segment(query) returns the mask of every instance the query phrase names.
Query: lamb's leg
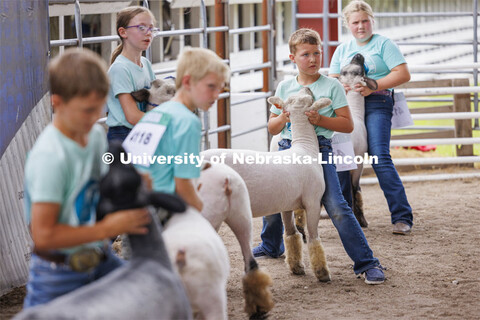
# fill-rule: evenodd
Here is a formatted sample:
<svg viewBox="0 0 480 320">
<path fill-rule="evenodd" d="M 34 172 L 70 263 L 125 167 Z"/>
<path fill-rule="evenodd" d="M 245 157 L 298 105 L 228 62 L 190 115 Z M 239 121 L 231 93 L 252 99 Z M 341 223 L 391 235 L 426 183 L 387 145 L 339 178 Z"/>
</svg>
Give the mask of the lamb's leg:
<svg viewBox="0 0 480 320">
<path fill-rule="evenodd" d="M 307 228 L 309 237 L 308 238 L 308 244 L 309 256 L 312 269 L 315 275 L 319 281 L 323 282 L 327 282 L 331 280 L 330 275 L 326 260 L 325 252 L 318 235 L 318 225 L 320 217 L 320 206 L 316 207 L 307 209 L 306 214 Z"/>
<path fill-rule="evenodd" d="M 368 228 L 368 222 L 364 216 L 363 203 L 363 198 L 361 192 L 360 183 L 360 179 L 363 169 L 363 164 L 358 164 L 356 170 L 351 170 L 351 179 L 353 199 L 353 211 L 355 216 L 361 227 Z"/>
<path fill-rule="evenodd" d="M 226 297 L 225 293 L 227 289 L 223 286 L 218 286 L 218 284 L 212 284 L 211 286 L 204 288 L 196 295 L 197 299 L 195 301 L 191 301 L 192 306 L 196 306 L 195 319 L 210 320 L 224 319 L 224 320 L 228 319 L 228 314 Z"/>
<path fill-rule="evenodd" d="M 302 234 L 302 238 L 304 243 L 307 243 L 307 240 L 305 232 L 305 210 L 301 209 L 294 211 L 295 223 L 297 230 Z"/>
<path fill-rule="evenodd" d="M 236 214 L 231 214 L 224 222 L 229 226 L 239 242 L 245 262 L 245 274 L 242 280 L 243 286 L 243 292 L 245 300 L 245 304 L 244 311 L 250 316 L 257 316 L 264 315 L 270 311 L 274 305 L 270 288 L 272 284 L 272 280 L 269 274 L 264 271 L 259 269 L 258 265 L 252 253 L 251 243 L 252 241 L 252 219 L 250 210 L 246 210 L 241 212 L 236 212 Z M 246 216 L 248 212 L 248 218 Z"/>
<path fill-rule="evenodd" d="M 292 272 L 297 275 L 301 275 L 305 274 L 305 268 L 303 262 L 303 247 L 301 235 L 297 230 L 294 223 L 294 219 L 292 211 L 286 211 L 281 213 L 285 229 L 284 238 L 285 248 L 286 262 Z"/>
</svg>

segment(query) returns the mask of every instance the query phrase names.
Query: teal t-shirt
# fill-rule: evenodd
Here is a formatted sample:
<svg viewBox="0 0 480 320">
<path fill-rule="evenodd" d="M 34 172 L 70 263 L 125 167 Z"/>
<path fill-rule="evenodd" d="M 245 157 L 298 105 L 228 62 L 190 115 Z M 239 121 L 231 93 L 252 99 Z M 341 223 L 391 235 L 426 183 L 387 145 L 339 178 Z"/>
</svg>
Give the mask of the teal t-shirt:
<svg viewBox="0 0 480 320">
<path fill-rule="evenodd" d="M 142 68 L 123 55 L 119 55 L 110 67 L 108 71 L 110 82 L 110 88 L 107 100 L 108 115 L 107 118 L 106 123 L 109 127 L 120 126 L 124 126 L 130 128 L 134 127 L 126 119 L 117 95 L 124 93 L 130 93 L 145 88 L 149 89 L 155 77 L 150 61 L 144 57 L 141 57 Z M 137 103 L 138 110 L 145 111 L 145 103 Z"/>
<path fill-rule="evenodd" d="M 33 203 L 60 203 L 60 211 L 58 217 L 58 223 L 72 226 L 93 225 L 96 221 L 96 208 L 99 198 L 99 182 L 108 170 L 108 166 L 102 162 L 102 156 L 107 150 L 107 142 L 104 130 L 100 125 L 96 124 L 89 133 L 88 144 L 84 147 L 64 135 L 54 126 L 50 123 L 38 138 L 35 144 L 27 156 L 24 181 L 25 193 L 25 212 L 27 224 L 31 223 L 31 209 Z M 75 251 L 78 247 L 65 248 L 60 251 L 68 252 Z M 94 245 L 101 246 L 102 242 L 95 242 L 87 245 Z"/>
<path fill-rule="evenodd" d="M 315 100 L 322 98 L 328 98 L 332 100 L 332 104 L 325 108 L 318 110 L 318 114 L 329 117 L 336 117 L 335 110 L 344 107 L 348 105 L 344 88 L 336 79 L 327 77 L 321 75 L 318 80 L 313 83 L 306 86 L 312 91 Z M 275 96 L 279 97 L 284 101 L 290 96 L 297 93 L 303 86 L 299 84 L 296 77 L 280 82 L 276 90 Z M 318 126 L 314 126 L 317 136 L 322 136 L 329 139 L 333 136 L 334 131 Z M 291 128 L 291 124 L 287 123 L 281 133 L 281 137 L 285 139 L 292 139 Z M 278 115 L 283 111 L 272 105 L 270 109 L 271 112 Z"/>
<path fill-rule="evenodd" d="M 201 123 L 198 117 L 184 105 L 178 102 L 172 101 L 168 101 L 148 112 L 139 123 L 149 118 L 155 118 L 148 115 L 151 113 L 160 113 L 165 115 L 169 115 L 169 120 L 164 133 L 159 142 L 155 152 L 156 156 L 172 157 L 170 162 L 162 163 L 154 162 L 146 170 L 151 176 L 154 190 L 171 194 L 175 193 L 175 178 L 192 179 L 200 177 L 200 167 L 196 165 L 196 162 L 191 160 L 190 155 L 199 156 L 201 141 Z M 145 171 L 144 167 L 139 169 Z M 172 158 L 178 156 L 175 160 Z"/>
<path fill-rule="evenodd" d="M 394 42 L 387 38 L 378 34 L 374 34 L 371 40 L 365 46 L 359 46 L 355 39 L 339 45 L 335 51 L 330 64 L 329 74 L 340 74 L 340 70 L 346 65 L 350 63 L 354 55 L 358 53 L 364 55 L 367 74 L 366 75 L 371 78 L 377 80 L 382 78 L 389 74 L 392 69 L 397 66 L 406 62 L 401 52 L 398 47 Z"/>
</svg>

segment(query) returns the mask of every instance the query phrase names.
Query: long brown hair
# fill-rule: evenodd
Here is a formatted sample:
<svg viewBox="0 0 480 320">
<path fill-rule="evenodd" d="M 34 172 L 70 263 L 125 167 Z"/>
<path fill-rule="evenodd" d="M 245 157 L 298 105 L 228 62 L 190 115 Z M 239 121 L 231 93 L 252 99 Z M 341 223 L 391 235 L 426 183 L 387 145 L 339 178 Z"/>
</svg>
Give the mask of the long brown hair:
<svg viewBox="0 0 480 320">
<path fill-rule="evenodd" d="M 118 30 L 123 27 L 123 28 L 127 27 L 130 22 L 133 18 L 139 14 L 144 13 L 149 13 L 152 17 L 155 23 L 155 19 L 153 14 L 148 8 L 140 6 L 131 6 L 121 10 L 117 14 L 117 18 L 116 27 L 117 33 L 120 38 L 121 42 L 119 46 L 112 52 L 110 63 L 112 64 L 115 60 L 121 53 L 123 49 L 124 43 L 124 39 L 120 35 Z"/>
</svg>

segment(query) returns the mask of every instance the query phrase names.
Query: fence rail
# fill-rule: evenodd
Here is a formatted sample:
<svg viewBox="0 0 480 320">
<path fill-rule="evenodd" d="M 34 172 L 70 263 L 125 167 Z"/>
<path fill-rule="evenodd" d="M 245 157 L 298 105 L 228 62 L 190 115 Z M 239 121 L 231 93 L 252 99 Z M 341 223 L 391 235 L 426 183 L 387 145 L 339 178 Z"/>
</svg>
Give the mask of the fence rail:
<svg viewBox="0 0 480 320">
<path fill-rule="evenodd" d="M 154 38 L 168 38 L 185 36 L 190 35 L 203 35 L 203 40 L 199 45 L 203 47 L 208 47 L 208 34 L 226 33 L 230 36 L 259 32 L 267 32 L 269 41 L 264 44 L 263 50 L 268 52 L 268 56 L 265 57 L 264 62 L 243 67 L 238 67 L 231 70 L 232 73 L 240 73 L 261 70 L 269 75 L 264 80 L 265 94 L 257 97 L 249 98 L 245 102 L 249 102 L 258 99 L 264 99 L 271 95 L 273 82 L 273 70 L 275 67 L 275 59 L 272 39 L 274 30 L 273 19 L 273 12 L 274 0 L 263 0 L 265 7 L 266 14 L 262 25 L 237 28 L 231 28 L 226 25 L 217 25 L 213 27 L 208 25 L 207 12 L 204 0 L 200 0 L 200 21 L 201 27 L 197 28 L 164 30 L 160 31 L 156 31 L 153 35 Z M 68 39 L 54 40 L 50 41 L 51 48 L 70 46 L 77 46 L 81 47 L 88 44 L 98 44 L 118 41 L 121 39 L 116 35 L 90 37 L 83 37 L 82 30 L 82 15 L 80 2 L 93 2 L 91 1 L 69 0 L 50 0 L 49 4 L 74 4 L 74 13 L 76 38 Z M 210 121 L 208 113 L 202 113 L 203 123 L 204 148 L 207 149 L 210 145 L 208 136 L 213 134 L 230 131 L 231 127 L 229 117 L 225 117 L 227 123 L 219 123 L 217 128 L 210 129 Z M 176 67 L 161 68 L 154 71 L 156 75 L 170 73 L 175 73 Z M 223 99 L 227 100 L 226 105 L 230 109 L 230 93 L 227 92 L 220 95 L 219 100 Z M 218 4 L 219 10 L 228 17 L 222 17 L 224 21 L 228 21 L 229 10 L 226 11 L 223 4 Z M 229 52 L 229 41 L 226 41 L 224 51 Z M 152 53 L 150 47 L 146 55 L 151 60 Z M 143 5 L 148 8 L 150 3 L 143 0 Z M 98 122 L 103 124 L 107 118 L 102 118 Z M 249 132 L 262 129 L 257 127 L 249 130 Z M 230 59 L 224 59 L 225 63 L 230 64 Z M 226 141 L 225 145 L 230 145 L 231 141 Z M 230 114 L 229 109 L 222 113 Z M 244 102 L 236 102 L 237 105 Z M 218 103 L 223 106 L 224 103 Z"/>
</svg>

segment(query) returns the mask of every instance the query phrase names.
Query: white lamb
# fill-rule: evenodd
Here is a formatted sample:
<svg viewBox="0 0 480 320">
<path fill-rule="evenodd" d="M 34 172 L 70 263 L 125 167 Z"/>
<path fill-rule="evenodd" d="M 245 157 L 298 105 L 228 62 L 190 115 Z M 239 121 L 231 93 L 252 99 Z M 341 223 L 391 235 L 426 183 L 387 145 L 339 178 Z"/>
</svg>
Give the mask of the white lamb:
<svg viewBox="0 0 480 320">
<path fill-rule="evenodd" d="M 243 278 L 243 290 L 245 301 L 245 311 L 251 318 L 260 318 L 273 308 L 272 294 L 269 289 L 272 283 L 271 277 L 266 273 L 259 269 L 258 265 L 252 253 L 252 215 L 249 196 L 247 188 L 243 180 L 236 171 L 224 164 L 214 164 L 206 163 L 203 168 L 200 177 L 197 182 L 197 187 L 199 191 L 199 195 L 204 204 L 202 214 L 211 224 L 218 231 L 223 221 L 228 225 L 235 235 L 240 245 L 244 259 L 245 267 L 245 274 Z"/>
<path fill-rule="evenodd" d="M 245 184 L 239 175 L 232 169 L 224 165 L 216 165 L 212 166 L 209 164 L 204 167 L 200 177 L 197 182 L 200 196 L 204 202 L 202 213 L 217 232 L 223 220 L 231 228 L 240 244 L 245 263 L 245 275 L 243 279 L 243 289 L 245 301 L 245 312 L 253 317 L 264 315 L 273 308 L 272 294 L 269 289 L 272 283 L 270 276 L 259 268 L 251 252 L 252 218 L 248 194 Z M 208 307 L 210 295 L 206 294 L 202 295 L 203 281 L 210 281 L 210 275 L 208 270 L 199 271 L 198 267 L 193 273 L 191 268 L 184 269 L 181 274 L 191 298 L 193 309 L 205 309 L 203 313 L 215 314 L 215 306 Z M 137 101 L 144 102 L 151 106 L 156 106 L 170 99 L 175 93 L 175 88 L 170 82 L 157 79 L 152 82 L 150 89 L 144 89 L 131 93 Z M 182 220 L 173 226 L 169 223 L 164 236 L 172 258 L 176 256 L 179 242 L 177 228 L 180 233 L 184 232 L 181 226 L 186 222 Z M 207 273 L 196 280 L 191 275 L 198 272 Z M 193 258 L 187 255 L 186 260 L 201 262 L 199 257 Z M 219 281 L 224 278 L 221 273 L 214 274 L 217 278 L 213 282 Z M 199 250 L 200 253 L 208 255 L 210 253 Z M 221 291 L 225 294 L 225 289 L 216 291 L 219 295 Z M 206 239 L 197 239 L 201 242 Z M 228 202 L 230 206 L 224 205 Z M 190 225 L 184 229 L 189 229 Z M 217 287 L 221 287 L 220 282 Z M 223 257 L 219 257 L 223 261 Z"/>
<path fill-rule="evenodd" d="M 312 91 L 304 87 L 299 93 L 288 98 L 285 102 L 276 96 L 268 99 L 269 103 L 279 106 L 290 112 L 290 117 L 292 128 L 292 147 L 287 150 L 272 153 L 247 150 L 236 150 L 222 149 L 208 150 L 202 153 L 208 161 L 213 156 L 225 156 L 225 163 L 237 171 L 246 183 L 249 192 L 253 218 L 282 212 L 282 219 L 285 226 L 286 261 L 291 271 L 295 274 L 305 274 L 302 258 L 302 240 L 300 234 L 295 227 L 292 210 L 305 209 L 307 213 L 308 244 L 311 266 L 316 277 L 321 281 L 330 281 L 330 274 L 327 265 L 324 251 L 318 235 L 318 224 L 320 217 L 320 203 L 325 189 L 322 165 L 316 162 L 319 156 L 318 143 L 314 128 L 309 122 L 305 112 L 311 110 L 317 110 L 331 104 L 330 99 L 320 99 L 314 103 Z M 247 165 L 233 161 L 239 157 L 270 159 L 270 163 L 264 164 L 258 163 Z M 288 164 L 288 159 L 296 162 L 300 159 L 314 159 L 310 164 L 305 161 L 299 164 Z"/>
<path fill-rule="evenodd" d="M 131 93 L 132 97 L 137 101 L 142 102 L 147 102 L 146 111 L 149 111 L 161 104 L 170 100 L 174 96 L 176 91 L 174 82 L 170 79 L 156 79 L 151 82 L 151 89 L 142 89 L 135 91 Z"/>
<path fill-rule="evenodd" d="M 354 129 L 351 135 L 355 155 L 362 156 L 368 151 L 367 133 L 365 123 L 365 104 L 364 97 L 358 92 L 353 89 L 358 82 L 363 86 L 367 85 L 372 91 L 378 88 L 376 81 L 365 76 L 364 58 L 361 54 L 357 54 L 352 58 L 352 62 L 341 69 L 339 80 L 342 84 L 347 85 L 352 89 L 347 92 L 347 101 L 354 120 Z M 364 217 L 363 206 L 363 202 L 360 185 L 360 179 L 363 169 L 363 164 L 359 163 L 356 169 L 350 171 L 351 179 L 353 202 L 353 211 L 358 221 L 362 227 L 367 227 L 368 223 Z"/>
<path fill-rule="evenodd" d="M 207 220 L 194 208 L 189 207 L 185 213 L 172 216 L 166 223 L 163 236 L 169 256 L 182 280 L 194 314 L 194 318 L 210 320 L 217 319 L 227 319 L 227 302 L 226 287 L 230 269 L 228 253 L 222 240 Z"/>
</svg>

